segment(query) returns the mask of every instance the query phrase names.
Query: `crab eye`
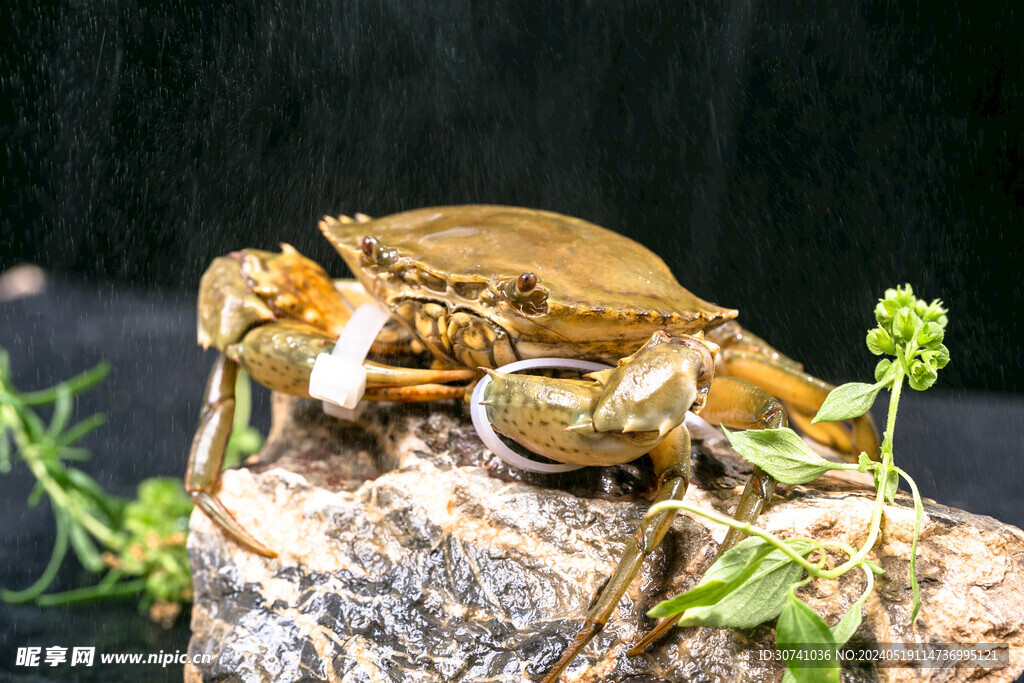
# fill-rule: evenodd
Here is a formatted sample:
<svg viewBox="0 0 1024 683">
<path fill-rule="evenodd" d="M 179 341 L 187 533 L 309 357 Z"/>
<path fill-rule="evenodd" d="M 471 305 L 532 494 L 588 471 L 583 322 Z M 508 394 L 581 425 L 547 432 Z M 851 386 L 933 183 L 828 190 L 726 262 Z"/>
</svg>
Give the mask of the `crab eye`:
<svg viewBox="0 0 1024 683">
<path fill-rule="evenodd" d="M 397 250 L 391 249 L 379 248 L 376 253 L 375 263 L 379 266 L 389 268 L 395 264 L 398 258 Z"/>
<path fill-rule="evenodd" d="M 390 267 L 396 262 L 398 255 L 394 249 L 387 249 L 381 246 L 377 238 L 371 235 L 365 235 L 360 242 L 360 248 L 366 258 L 372 263 L 378 266 L 385 267 Z"/>
<path fill-rule="evenodd" d="M 511 306 L 526 315 L 543 315 L 547 313 L 547 301 L 548 293 L 544 287 L 540 286 L 536 275 L 531 272 L 525 272 L 514 278 L 507 278 L 497 283 L 496 292 Z"/>
<path fill-rule="evenodd" d="M 518 276 L 515 285 L 517 291 L 522 294 L 532 291 L 537 286 L 537 276 L 531 272 L 525 272 Z"/>
</svg>

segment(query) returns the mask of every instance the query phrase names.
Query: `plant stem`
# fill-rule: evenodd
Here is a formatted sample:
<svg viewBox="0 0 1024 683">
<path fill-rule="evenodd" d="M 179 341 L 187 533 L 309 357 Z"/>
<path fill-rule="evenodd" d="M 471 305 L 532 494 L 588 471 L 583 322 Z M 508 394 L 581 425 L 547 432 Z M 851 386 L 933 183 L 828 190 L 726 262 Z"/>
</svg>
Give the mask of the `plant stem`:
<svg viewBox="0 0 1024 683">
<path fill-rule="evenodd" d="M 713 521 L 738 530 L 748 535 L 759 537 L 780 550 L 807 571 L 813 574 L 820 571 L 815 565 L 809 562 L 787 544 L 773 535 L 748 523 L 742 523 L 725 516 L 675 500 L 668 500 L 657 503 L 650 508 L 646 514 L 650 516 L 668 510 L 681 510 L 704 517 Z M 818 545 L 822 544 L 812 539 L 799 539 L 809 541 Z"/>
<path fill-rule="evenodd" d="M 84 507 L 53 479 L 46 467 L 44 449 L 41 445 L 32 443 L 27 426 L 19 412 L 13 405 L 0 405 L 0 417 L 9 427 L 25 462 L 37 480 L 50 496 L 53 504 L 67 512 L 71 519 L 78 522 L 98 539 L 115 550 L 119 550 L 124 544 L 124 540 L 110 528 L 94 517 Z"/>
<path fill-rule="evenodd" d="M 25 460 L 33 474 L 49 495 L 54 505 L 63 509 L 77 522 L 102 543 L 115 551 L 120 551 L 124 545 L 124 539 L 112 529 L 96 518 L 74 497 L 65 490 L 52 478 L 41 460 L 35 457 L 26 457 Z"/>
<path fill-rule="evenodd" d="M 909 568 L 913 596 L 912 601 L 913 606 L 911 620 L 915 620 L 920 608 L 920 589 L 916 574 L 916 556 L 922 520 L 924 515 L 923 504 L 916 482 L 903 469 L 896 467 L 895 472 L 906 480 L 912 491 L 915 509 L 915 523 L 912 541 Z"/>
<path fill-rule="evenodd" d="M 117 584 L 93 586 L 40 596 L 36 602 L 42 606 L 49 606 L 85 602 L 100 599 L 109 599 L 137 595 L 145 589 L 145 579 L 141 578 Z"/>
<path fill-rule="evenodd" d="M 893 455 L 893 435 L 896 417 L 902 386 L 903 380 L 905 376 L 905 370 L 901 364 L 895 375 L 892 386 L 886 424 L 886 428 L 885 437 L 881 448 L 884 464 L 887 455 L 891 467 Z"/>
<path fill-rule="evenodd" d="M 890 476 L 895 475 L 893 464 L 892 438 L 895 422 L 896 413 L 904 377 L 903 369 L 901 365 L 893 380 L 887 417 L 886 434 L 881 447 L 882 462 L 879 468 L 879 481 L 876 492 L 876 501 L 872 516 L 870 530 L 868 538 L 855 555 L 843 564 L 826 573 L 821 578 L 837 578 L 862 561 L 871 550 L 877 540 L 881 526 L 881 520 L 884 509 L 885 494 Z"/>
<path fill-rule="evenodd" d="M 886 435 L 881 448 L 882 454 L 876 500 L 872 515 L 869 535 L 865 543 L 846 562 L 831 570 L 822 571 L 803 558 L 785 543 L 772 534 L 746 523 L 740 523 L 734 519 L 676 501 L 663 501 L 652 506 L 647 515 L 671 509 L 684 510 L 738 530 L 746 534 L 761 538 L 780 550 L 816 578 L 835 579 L 861 563 L 873 547 L 878 538 L 885 501 L 885 492 L 890 476 L 898 476 L 893 465 L 892 437 L 897 409 L 904 377 L 903 369 L 901 365 L 893 379 L 887 422 Z"/>
</svg>

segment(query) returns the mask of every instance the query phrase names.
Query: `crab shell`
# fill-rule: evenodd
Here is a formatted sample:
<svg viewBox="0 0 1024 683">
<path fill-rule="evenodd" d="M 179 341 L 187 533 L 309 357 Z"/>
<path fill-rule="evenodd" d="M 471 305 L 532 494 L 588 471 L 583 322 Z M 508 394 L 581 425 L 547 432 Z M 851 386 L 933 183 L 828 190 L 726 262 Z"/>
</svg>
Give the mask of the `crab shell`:
<svg viewBox="0 0 1024 683">
<path fill-rule="evenodd" d="M 463 313 L 484 319 L 485 326 L 504 334 L 512 352 L 490 356 L 453 352 L 450 340 L 431 346 L 433 351 L 464 365 L 489 365 L 519 358 L 551 356 L 587 358 L 612 363 L 635 350 L 658 329 L 674 335 L 693 335 L 735 317 L 738 312 L 703 301 L 681 286 L 660 257 L 634 241 L 586 221 L 546 211 L 486 205 L 469 205 L 418 209 L 364 222 L 344 222 L 326 217 L 319 226 L 363 286 L 416 332 L 412 315 L 399 312 L 403 304 L 442 306 L 446 317 Z M 436 327 L 434 334 L 445 337 L 446 324 Z"/>
</svg>

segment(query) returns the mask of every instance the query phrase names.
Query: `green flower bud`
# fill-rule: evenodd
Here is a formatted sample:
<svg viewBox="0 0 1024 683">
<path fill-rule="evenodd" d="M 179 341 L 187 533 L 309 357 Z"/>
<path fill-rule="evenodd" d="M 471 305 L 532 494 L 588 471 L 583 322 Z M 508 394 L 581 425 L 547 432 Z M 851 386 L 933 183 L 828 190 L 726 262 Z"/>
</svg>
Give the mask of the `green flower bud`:
<svg viewBox="0 0 1024 683">
<path fill-rule="evenodd" d="M 885 299 L 879 301 L 874 312 L 876 319 L 883 328 L 887 328 L 891 325 L 892 319 L 899 307 L 898 303 L 893 300 Z"/>
<path fill-rule="evenodd" d="M 907 284 L 902 287 L 898 287 L 895 289 L 887 289 L 885 295 L 885 299 L 896 303 L 898 307 L 913 307 L 917 300 L 910 285 Z"/>
<path fill-rule="evenodd" d="M 910 372 L 909 383 L 912 388 L 918 391 L 922 391 L 927 389 L 933 385 L 937 377 L 937 373 L 935 369 L 928 364 L 920 360 L 916 360 L 911 363 Z"/>
<path fill-rule="evenodd" d="M 876 382 L 880 382 L 884 379 L 893 363 L 888 359 L 882 359 L 876 366 L 874 373 L 874 375 Z"/>
<path fill-rule="evenodd" d="M 948 321 L 946 314 L 948 311 L 943 306 L 943 301 L 936 299 L 925 307 L 924 312 L 920 314 L 922 318 L 925 322 L 934 322 L 944 329 Z"/>
<path fill-rule="evenodd" d="M 903 288 L 897 287 L 898 297 L 903 305 L 910 305 L 916 298 L 913 292 L 911 285 L 908 283 L 903 286 Z"/>
<path fill-rule="evenodd" d="M 892 328 L 892 336 L 895 342 L 903 344 L 913 340 L 917 328 L 920 324 L 920 320 L 910 307 L 904 306 L 897 311 L 893 319 Z"/>
<path fill-rule="evenodd" d="M 867 335 L 866 342 L 868 348 L 871 353 L 875 355 L 883 355 L 881 354 L 895 355 L 895 346 L 889 333 L 880 326 L 869 331 Z"/>
<path fill-rule="evenodd" d="M 916 337 L 917 346 L 933 348 L 939 345 L 943 341 L 944 331 L 942 327 L 935 322 L 926 322 L 918 329 Z"/>
<path fill-rule="evenodd" d="M 949 353 L 947 347 L 941 344 L 934 348 L 925 350 L 920 353 L 921 359 L 931 367 L 936 369 L 941 369 L 947 365 L 949 361 Z"/>
</svg>

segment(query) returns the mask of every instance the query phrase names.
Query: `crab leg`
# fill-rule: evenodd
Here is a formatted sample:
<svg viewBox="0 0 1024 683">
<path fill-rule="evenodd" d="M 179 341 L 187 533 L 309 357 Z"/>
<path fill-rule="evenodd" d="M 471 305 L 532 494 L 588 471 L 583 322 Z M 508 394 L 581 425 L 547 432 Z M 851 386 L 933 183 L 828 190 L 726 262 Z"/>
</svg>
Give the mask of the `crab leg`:
<svg viewBox="0 0 1024 683">
<path fill-rule="evenodd" d="M 787 426 L 787 413 L 781 402 L 747 381 L 730 377 L 716 377 L 712 382 L 707 401 L 700 415 L 713 424 L 723 424 L 734 429 L 769 429 Z M 764 505 L 774 493 L 776 481 L 761 470 L 755 467 L 745 486 L 733 516 L 737 521 L 752 524 L 758 519 Z M 627 652 L 631 656 L 637 655 L 669 629 L 682 617 L 682 613 L 673 617 L 660 619 L 656 627 Z M 716 552 L 715 560 L 741 540 L 743 534 L 731 528 Z"/>
<path fill-rule="evenodd" d="M 381 386 L 368 388 L 363 398 L 370 401 L 386 401 L 406 403 L 413 402 L 422 402 L 464 398 L 469 390 L 465 385 L 423 384 L 412 386 L 393 386 L 385 387 Z"/>
<path fill-rule="evenodd" d="M 236 541 L 254 552 L 267 557 L 277 557 L 276 553 L 254 538 L 243 529 L 215 495 L 220 476 L 224 453 L 232 428 L 235 405 L 235 387 L 238 365 L 220 354 L 210 374 L 203 399 L 204 405 L 200 418 L 200 422 L 193 440 L 185 480 L 185 487 L 195 503 L 211 520 Z"/>
<path fill-rule="evenodd" d="M 330 353 L 335 343 L 319 328 L 295 320 L 282 320 L 254 328 L 245 335 L 240 342 L 228 345 L 224 352 L 227 357 L 236 362 L 255 380 L 273 390 L 308 398 L 309 377 L 316 358 L 320 353 Z M 479 377 L 479 372 L 467 368 L 455 369 L 422 369 L 398 367 L 365 360 L 368 389 L 421 386 L 468 381 Z M 405 392 L 416 397 L 403 399 L 424 401 L 461 396 L 464 386 L 450 396 L 446 390 L 440 392 L 427 388 L 419 392 Z M 366 396 L 371 400 L 397 400 L 384 393 L 368 391 Z"/>
<path fill-rule="evenodd" d="M 216 496 L 224 453 L 232 428 L 235 405 L 235 383 L 239 366 L 243 367 L 259 381 L 277 390 L 308 397 L 308 377 L 312 362 L 287 364 L 276 358 L 263 356 L 258 351 L 246 352 L 232 345 L 228 355 L 220 354 L 208 378 L 199 425 L 193 440 L 185 482 L 186 489 L 197 506 L 228 535 L 250 550 L 267 557 L 277 557 L 276 553 L 243 529 Z M 465 391 L 465 386 L 449 386 L 432 382 L 460 381 L 473 378 L 477 375 L 471 370 L 423 370 L 399 368 L 367 362 L 369 388 L 365 397 L 369 400 L 410 401 L 426 401 L 461 397 Z M 243 343 L 255 334 L 259 336 L 289 333 L 294 341 L 300 324 L 290 322 L 266 325 L 249 332 Z M 282 326 L 286 331 L 271 329 Z"/>
<path fill-rule="evenodd" d="M 644 561 L 656 548 L 670 528 L 676 511 L 667 511 L 643 520 L 629 541 L 613 574 L 593 605 L 583 627 L 556 663 L 543 679 L 542 683 L 553 683 L 586 645 L 603 628 Z M 682 499 L 689 484 L 690 458 L 690 436 L 684 425 L 680 425 L 670 432 L 665 439 L 650 451 L 660 483 L 655 502 Z"/>
<path fill-rule="evenodd" d="M 876 458 L 879 450 L 877 431 L 870 413 L 852 420 L 850 426 L 840 423 L 825 422 L 811 425 L 810 421 L 820 408 L 833 386 L 794 367 L 753 352 L 725 349 L 723 353 L 726 374 L 744 379 L 777 397 L 787 405 L 791 419 L 799 428 L 817 441 L 825 444 L 854 459 L 861 450 Z"/>
<path fill-rule="evenodd" d="M 732 321 L 707 332 L 708 338 L 722 346 L 721 366 L 726 375 L 742 378 L 782 400 L 788 409 L 790 420 L 813 439 L 829 446 L 854 459 L 861 450 L 876 459 L 879 452 L 878 433 L 870 414 L 846 423 L 827 423 L 809 424 L 834 386 L 804 372 L 801 365 L 773 348 L 766 342 Z"/>
</svg>

